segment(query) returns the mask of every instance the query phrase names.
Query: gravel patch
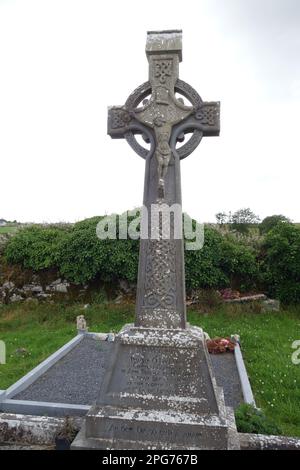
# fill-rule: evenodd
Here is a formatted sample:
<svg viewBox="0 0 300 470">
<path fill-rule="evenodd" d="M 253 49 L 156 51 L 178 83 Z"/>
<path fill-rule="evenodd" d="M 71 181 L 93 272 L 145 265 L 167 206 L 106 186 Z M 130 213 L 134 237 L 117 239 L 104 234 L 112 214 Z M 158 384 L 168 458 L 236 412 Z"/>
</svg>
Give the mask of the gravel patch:
<svg viewBox="0 0 300 470">
<path fill-rule="evenodd" d="M 54 365 L 43 375 L 25 390 L 14 396 L 13 399 L 24 400 L 42 401 L 56 403 L 63 403 L 83 405 L 92 405 L 97 398 L 109 358 L 113 351 L 114 343 L 95 339 L 91 336 L 87 336 L 65 356 Z M 233 353 L 225 353 L 223 354 L 210 356 L 218 385 L 223 387 L 226 406 L 236 407 L 243 401 L 240 383 Z"/>
<path fill-rule="evenodd" d="M 223 388 L 226 407 L 227 406 L 233 407 L 235 409 L 239 404 L 243 403 L 243 398 L 242 391 L 235 359 L 234 353 L 230 352 L 228 352 L 221 354 L 211 354 L 210 356 L 213 367 L 215 374 L 217 385 Z"/>
<path fill-rule="evenodd" d="M 114 346 L 114 343 L 94 339 L 93 337 L 87 336 L 65 356 L 55 364 L 31 385 L 28 388 L 14 396 L 13 399 L 24 400 L 42 401 L 56 403 L 63 403 L 83 405 L 92 405 L 96 399 L 103 377 L 108 360 Z"/>
</svg>

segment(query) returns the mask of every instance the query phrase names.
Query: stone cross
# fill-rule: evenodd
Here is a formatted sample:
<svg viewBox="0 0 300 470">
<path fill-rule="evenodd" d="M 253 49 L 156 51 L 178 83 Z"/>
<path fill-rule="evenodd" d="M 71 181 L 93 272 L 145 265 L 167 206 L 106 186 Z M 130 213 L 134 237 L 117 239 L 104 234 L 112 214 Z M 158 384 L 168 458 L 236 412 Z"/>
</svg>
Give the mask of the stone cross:
<svg viewBox="0 0 300 470">
<path fill-rule="evenodd" d="M 74 449 L 225 449 L 238 448 L 237 432 L 232 421 L 232 412 L 226 408 L 222 390 L 217 384 L 208 353 L 203 329 L 186 324 L 185 306 L 184 259 L 182 233 L 176 235 L 176 230 L 170 230 L 170 237 L 164 237 L 165 220 L 162 216 L 150 221 L 144 209 L 142 216 L 142 234 L 154 225 L 155 237 L 141 239 L 135 325 L 126 324 L 116 336 L 96 402 L 86 415 L 84 425 L 72 445 Z M 181 57 L 181 31 L 148 32 L 146 51 L 149 63 L 149 81 L 141 86 L 131 94 L 124 106 L 109 108 L 108 131 L 113 138 L 125 138 L 137 153 L 146 160 L 144 195 L 144 206 L 148 210 L 154 206 L 170 209 L 177 204 L 180 208 L 178 217 L 181 221 L 180 160 L 190 154 L 197 147 L 203 135 L 219 135 L 219 103 L 204 103 L 195 90 L 178 78 L 178 68 Z M 139 132 L 150 145 L 150 149 L 145 148 L 135 139 Z M 171 228 L 176 229 L 175 214 L 171 215 Z M 185 143 L 185 135 L 189 132 L 192 137 Z M 187 106 L 178 94 L 189 101 Z M 178 149 L 178 142 L 184 143 Z"/>
<path fill-rule="evenodd" d="M 179 72 L 179 63 L 182 59 L 182 32 L 178 30 L 151 32 L 147 33 L 146 53 L 149 64 L 149 81 L 137 88 L 129 97 L 124 106 L 110 107 L 108 113 L 108 134 L 113 138 L 125 138 L 137 154 L 146 160 L 144 195 L 144 206 L 150 215 L 152 205 L 172 209 L 174 204 L 180 207 L 177 219 L 181 221 L 181 197 L 180 160 L 192 153 L 200 142 L 203 136 L 218 136 L 220 129 L 219 102 L 204 102 L 192 87 L 178 78 Z M 162 235 L 162 223 L 160 218 L 159 235 L 156 239 L 141 238 L 135 325 L 143 327 L 186 328 L 184 258 L 184 248 L 182 236 L 176 237 L 171 229 L 170 239 L 164 239 Z M 142 232 L 152 233 L 151 218 L 142 217 Z M 141 134 L 146 143 L 150 144 L 150 150 L 140 145 L 136 138 L 136 134 Z M 174 218 L 170 217 L 171 226 L 174 230 Z M 185 142 L 187 134 L 191 134 L 190 139 Z M 184 144 L 178 148 L 180 141 Z M 187 105 L 182 97 L 188 100 Z"/>
</svg>

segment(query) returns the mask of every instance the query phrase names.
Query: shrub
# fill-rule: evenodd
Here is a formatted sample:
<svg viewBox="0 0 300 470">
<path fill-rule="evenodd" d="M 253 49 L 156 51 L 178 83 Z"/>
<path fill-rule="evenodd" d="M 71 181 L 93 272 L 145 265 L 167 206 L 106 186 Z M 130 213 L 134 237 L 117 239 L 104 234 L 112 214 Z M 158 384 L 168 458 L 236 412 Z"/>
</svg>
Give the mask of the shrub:
<svg viewBox="0 0 300 470">
<path fill-rule="evenodd" d="M 278 435 L 283 434 L 281 430 L 271 419 L 267 418 L 263 412 L 252 405 L 247 404 L 243 403 L 235 411 L 235 415 L 237 428 L 238 432 L 247 433 L 252 433 L 270 435 Z"/>
<path fill-rule="evenodd" d="M 72 226 L 33 226 L 20 230 L 8 243 L 5 250 L 7 262 L 37 271 L 49 268 L 55 268 L 70 281 L 79 284 L 84 284 L 96 279 L 113 283 L 121 279 L 131 282 L 135 282 L 137 278 L 139 246 L 139 241 L 130 239 L 100 240 L 96 235 L 96 226 L 103 217 L 95 217 L 78 222 Z M 251 285 L 255 282 L 256 274 L 255 258 L 250 248 L 232 238 L 226 237 L 211 227 L 205 227 L 204 249 L 193 251 L 186 251 L 186 284 L 188 289 L 218 289 L 228 286 L 234 282 L 235 287 L 241 288 Z M 118 231 L 118 222 L 116 226 Z"/>
<path fill-rule="evenodd" d="M 225 273 L 222 270 L 219 262 L 221 254 L 222 235 L 215 230 L 209 227 L 205 227 L 204 240 L 204 245 L 202 249 L 193 251 L 191 250 L 185 252 L 185 267 L 186 283 L 187 289 L 212 288 L 219 288 L 229 286 L 229 280 Z"/>
<path fill-rule="evenodd" d="M 300 232 L 298 228 L 291 224 L 287 223 L 282 223 L 277 225 L 267 234 L 262 248 L 261 259 L 261 267 L 265 284 L 269 294 L 278 298 L 285 303 L 296 303 L 300 301 Z"/>
<path fill-rule="evenodd" d="M 229 285 L 242 291 L 256 287 L 259 277 L 258 267 L 254 250 L 242 243 L 229 236 L 222 238 L 221 253 L 219 262 L 222 270 L 227 276 L 229 280 Z"/>
<path fill-rule="evenodd" d="M 261 234 L 265 234 L 267 233 L 277 225 L 281 223 L 291 223 L 290 219 L 282 215 L 273 215 L 267 217 L 263 219 L 259 226 L 259 230 Z"/>
<path fill-rule="evenodd" d="M 5 248 L 4 254 L 7 261 L 12 264 L 18 264 L 25 268 L 32 269 L 36 271 L 55 267 L 57 264 L 61 245 L 66 236 L 66 230 L 58 228 L 49 228 L 36 225 L 20 229 L 16 235 L 9 240 Z"/>
<path fill-rule="evenodd" d="M 138 258 L 138 252 L 139 246 L 138 241 L 129 239 L 127 240 L 100 240 L 96 235 L 96 226 L 103 217 L 96 217 L 76 223 L 61 245 L 58 260 L 58 267 L 62 275 L 71 281 L 77 284 L 83 284 L 88 282 L 97 277 L 106 282 L 114 282 L 120 279 L 125 279 L 131 282 L 136 280 L 137 276 Z"/>
<path fill-rule="evenodd" d="M 256 285 L 258 276 L 258 270 L 255 256 L 252 250 L 241 242 L 237 241 L 232 237 L 227 237 L 221 234 L 212 228 L 206 226 L 205 231 L 204 245 L 202 250 L 192 251 L 187 251 L 185 255 L 186 277 L 186 284 L 188 289 L 209 288 L 215 288 L 220 289 L 231 285 L 242 290 Z"/>
</svg>

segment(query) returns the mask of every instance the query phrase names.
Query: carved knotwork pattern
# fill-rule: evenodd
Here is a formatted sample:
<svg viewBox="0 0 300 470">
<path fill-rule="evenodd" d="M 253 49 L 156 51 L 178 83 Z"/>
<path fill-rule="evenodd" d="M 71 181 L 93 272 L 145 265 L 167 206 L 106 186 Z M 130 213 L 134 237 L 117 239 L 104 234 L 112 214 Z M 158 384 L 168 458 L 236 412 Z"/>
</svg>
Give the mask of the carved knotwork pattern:
<svg viewBox="0 0 300 470">
<path fill-rule="evenodd" d="M 174 240 L 163 240 L 149 240 L 147 250 L 144 288 L 143 305 L 144 308 L 167 308 L 176 306 L 176 249 Z"/>
<path fill-rule="evenodd" d="M 211 105 L 209 106 L 203 106 L 196 111 L 195 115 L 196 119 L 200 121 L 202 125 L 214 126 L 216 122 L 217 118 L 217 110 L 215 106 Z"/>
<path fill-rule="evenodd" d="M 142 84 L 135 89 L 129 96 L 126 101 L 125 105 L 126 109 L 132 110 L 140 104 L 142 100 L 150 94 L 151 94 L 151 85 L 149 81 L 147 81 Z"/>
<path fill-rule="evenodd" d="M 129 112 L 123 109 L 112 109 L 111 112 L 111 125 L 112 129 L 118 129 L 126 127 L 130 122 L 132 118 L 129 113 Z"/>
<path fill-rule="evenodd" d="M 183 94 L 186 98 L 190 100 L 192 104 L 195 108 L 200 107 L 203 102 L 201 98 L 195 89 L 194 89 L 187 83 L 179 79 L 177 79 L 175 86 L 175 91 L 176 91 Z"/>
<path fill-rule="evenodd" d="M 154 74 L 155 78 L 157 78 L 161 84 L 165 84 L 168 77 L 172 76 L 172 60 L 159 59 L 161 60 L 156 60 L 154 63 L 155 70 Z"/>
</svg>

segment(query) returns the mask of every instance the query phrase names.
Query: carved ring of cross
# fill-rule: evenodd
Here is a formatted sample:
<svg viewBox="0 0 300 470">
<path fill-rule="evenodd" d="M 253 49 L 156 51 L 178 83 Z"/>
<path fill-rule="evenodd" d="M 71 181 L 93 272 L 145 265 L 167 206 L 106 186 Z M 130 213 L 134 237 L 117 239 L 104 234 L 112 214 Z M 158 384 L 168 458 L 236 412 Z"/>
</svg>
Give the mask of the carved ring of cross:
<svg viewBox="0 0 300 470">
<path fill-rule="evenodd" d="M 200 143 L 203 136 L 202 125 L 197 126 L 197 121 L 192 124 L 187 120 L 173 128 L 173 137 L 172 142 L 176 144 L 183 141 L 185 133 L 192 133 L 192 134 L 188 141 L 180 147 L 176 149 L 176 151 L 180 159 L 184 159 L 192 153 Z M 135 128 L 128 131 L 124 135 L 128 143 L 137 154 L 143 158 L 146 159 L 148 155 L 153 153 L 155 149 L 155 139 L 151 129 L 136 122 L 135 124 Z M 143 84 L 134 90 L 125 103 L 125 109 L 133 111 L 137 108 L 144 99 L 151 94 L 151 85 L 149 81 Z M 199 94 L 187 83 L 179 79 L 177 79 L 175 86 L 175 91 L 189 100 L 195 110 L 200 108 L 203 102 Z M 137 141 L 136 136 L 137 133 L 143 135 L 145 141 L 150 144 L 150 150 L 145 148 Z M 178 128 L 179 132 L 175 132 Z"/>
</svg>

